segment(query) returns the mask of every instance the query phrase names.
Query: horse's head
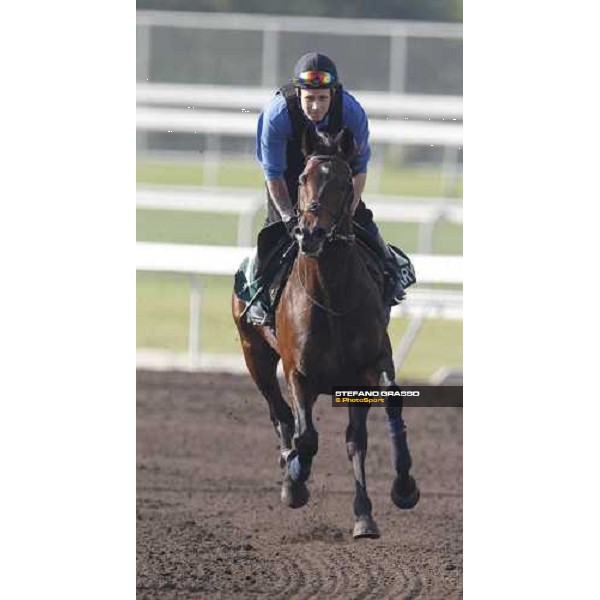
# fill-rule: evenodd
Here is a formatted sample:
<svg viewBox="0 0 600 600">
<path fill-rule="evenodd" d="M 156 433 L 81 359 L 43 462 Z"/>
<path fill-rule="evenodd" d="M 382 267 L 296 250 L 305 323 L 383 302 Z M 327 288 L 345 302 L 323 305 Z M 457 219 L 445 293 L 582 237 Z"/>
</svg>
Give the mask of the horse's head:
<svg viewBox="0 0 600 600">
<path fill-rule="evenodd" d="M 345 128 L 335 136 L 318 132 L 310 127 L 303 137 L 302 148 L 305 159 L 305 168 L 299 179 L 298 209 L 300 217 L 296 237 L 299 242 L 301 252 L 310 256 L 319 256 L 326 241 L 353 239 L 352 232 L 352 218 L 350 211 L 353 198 L 352 170 L 349 164 L 355 154 L 355 146 L 352 133 Z"/>
</svg>

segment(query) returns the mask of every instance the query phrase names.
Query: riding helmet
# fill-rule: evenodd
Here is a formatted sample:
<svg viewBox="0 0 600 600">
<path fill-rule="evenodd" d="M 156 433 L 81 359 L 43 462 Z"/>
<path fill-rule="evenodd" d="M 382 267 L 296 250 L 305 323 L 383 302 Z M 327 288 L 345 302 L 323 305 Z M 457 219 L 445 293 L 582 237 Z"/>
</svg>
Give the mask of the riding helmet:
<svg viewBox="0 0 600 600">
<path fill-rule="evenodd" d="M 294 68 L 294 73 L 292 81 L 294 85 L 303 89 L 313 89 L 334 88 L 338 83 L 338 79 L 337 68 L 331 59 L 323 54 L 312 52 L 304 55 L 298 60 Z"/>
</svg>

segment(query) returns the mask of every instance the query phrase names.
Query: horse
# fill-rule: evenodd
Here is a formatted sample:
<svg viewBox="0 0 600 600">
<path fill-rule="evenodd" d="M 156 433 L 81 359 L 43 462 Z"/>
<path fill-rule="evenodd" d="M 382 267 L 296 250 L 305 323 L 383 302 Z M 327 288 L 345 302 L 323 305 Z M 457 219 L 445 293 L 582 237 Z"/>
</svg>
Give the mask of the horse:
<svg viewBox="0 0 600 600">
<path fill-rule="evenodd" d="M 283 471 L 281 501 L 290 508 L 299 508 L 307 504 L 310 495 L 306 483 L 310 474 L 313 459 L 318 451 L 318 435 L 312 419 L 313 405 L 320 394 L 331 395 L 333 386 L 396 386 L 391 346 L 387 331 L 386 309 L 382 295 L 383 277 L 364 247 L 355 237 L 350 209 L 354 195 L 350 163 L 355 152 L 352 134 L 344 128 L 338 135 L 322 134 L 311 129 L 303 136 L 302 147 L 306 165 L 300 177 L 297 209 L 298 223 L 293 233 L 299 247 L 275 311 L 275 332 L 268 327 L 249 323 L 244 317 L 246 303 L 233 294 L 232 310 L 247 368 L 258 389 L 267 401 L 270 415 L 279 443 L 279 464 Z M 368 405 L 349 405 L 348 411 L 349 422 L 346 431 L 347 458 L 352 462 L 355 487 L 353 538 L 379 538 L 380 532 L 372 514 L 372 504 L 367 492 L 365 465 L 368 438 L 367 423 Z M 396 474 L 391 491 L 393 503 L 401 509 L 410 509 L 417 504 L 420 494 L 414 478 L 410 475 L 411 459 L 400 407 L 385 407 L 392 446 L 392 459 Z M 276 375 L 277 365 L 281 359 L 292 407 L 284 400 Z"/>
</svg>

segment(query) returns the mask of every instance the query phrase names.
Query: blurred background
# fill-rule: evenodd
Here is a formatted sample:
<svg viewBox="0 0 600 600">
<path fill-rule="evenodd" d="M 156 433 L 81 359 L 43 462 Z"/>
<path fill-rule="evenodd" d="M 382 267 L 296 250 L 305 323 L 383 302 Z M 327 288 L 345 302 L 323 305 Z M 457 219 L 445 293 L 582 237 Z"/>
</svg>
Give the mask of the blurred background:
<svg viewBox="0 0 600 600">
<path fill-rule="evenodd" d="M 336 62 L 342 83 L 361 103 L 369 115 L 372 155 L 364 198 L 387 241 L 401 247 L 414 258 L 419 284 L 410 289 L 408 300 L 394 314 L 389 328 L 400 378 L 435 382 L 462 382 L 462 12 L 462 2 L 436 0 L 349 2 L 305 2 L 283 7 L 276 1 L 242 1 L 139 0 L 137 15 L 137 363 L 143 367 L 242 371 L 243 363 L 230 308 L 233 271 L 249 251 L 264 220 L 264 184 L 261 168 L 254 155 L 257 116 L 279 86 L 288 81 L 297 58 L 307 51 L 322 51 Z"/>
</svg>

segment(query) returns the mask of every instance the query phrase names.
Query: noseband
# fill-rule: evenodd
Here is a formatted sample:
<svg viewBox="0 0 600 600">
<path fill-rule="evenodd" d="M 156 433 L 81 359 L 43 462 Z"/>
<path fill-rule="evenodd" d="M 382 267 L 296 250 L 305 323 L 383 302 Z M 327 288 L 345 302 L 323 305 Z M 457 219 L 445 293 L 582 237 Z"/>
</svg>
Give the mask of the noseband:
<svg viewBox="0 0 600 600">
<path fill-rule="evenodd" d="M 321 210 L 328 213 L 331 217 L 333 221 L 333 225 L 325 237 L 326 241 L 343 241 L 349 243 L 355 242 L 355 234 L 343 234 L 338 232 L 339 223 L 348 215 L 352 201 L 351 197 L 354 193 L 352 181 L 352 172 L 350 167 L 346 161 L 340 160 L 346 168 L 349 176 L 348 185 L 341 212 L 337 214 L 332 213 L 332 211 L 320 201 L 327 183 L 327 181 L 321 186 L 318 192 L 317 198 L 310 201 L 306 209 L 302 210 L 296 209 L 296 215 L 300 217 L 305 213 L 310 213 L 315 214 Z M 315 160 L 321 163 L 328 162 L 333 163 L 336 157 L 332 155 L 312 155 L 308 157 L 306 168 L 299 177 L 299 184 L 304 186 L 307 176 L 307 170 L 311 161 Z"/>
</svg>

